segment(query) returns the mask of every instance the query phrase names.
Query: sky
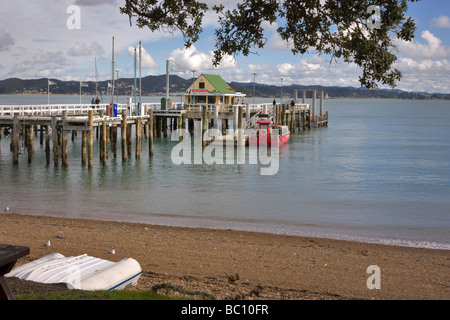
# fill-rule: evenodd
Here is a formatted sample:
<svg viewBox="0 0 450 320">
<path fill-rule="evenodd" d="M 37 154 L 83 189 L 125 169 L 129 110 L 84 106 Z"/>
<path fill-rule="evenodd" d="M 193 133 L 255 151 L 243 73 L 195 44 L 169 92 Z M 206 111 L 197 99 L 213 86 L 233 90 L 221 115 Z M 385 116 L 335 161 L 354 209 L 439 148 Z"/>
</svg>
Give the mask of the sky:
<svg viewBox="0 0 450 320">
<path fill-rule="evenodd" d="M 197 77 L 202 73 L 219 74 L 227 81 L 282 85 L 298 84 L 303 85 L 344 86 L 360 87 L 358 79 L 362 72 L 358 66 L 341 62 L 329 63 L 329 57 L 319 55 L 313 52 L 302 55 L 293 55 L 288 46 L 276 32 L 278 25 L 265 23 L 266 46 L 247 56 L 239 55 L 224 62 L 217 69 L 212 66 L 212 52 L 215 48 L 214 29 L 218 27 L 217 17 L 213 13 L 206 15 L 200 40 L 188 49 L 184 49 L 184 40 L 181 33 L 152 32 L 148 29 L 140 29 L 134 24 L 130 26 L 129 17 L 120 13 L 119 8 L 126 0 L 32 0 L 4 1 L 0 3 L 0 80 L 10 78 L 33 79 L 46 78 L 81 81 L 94 81 L 97 72 L 99 80 L 111 79 L 112 41 L 114 36 L 115 67 L 120 77 L 133 78 L 135 73 L 134 64 L 134 50 L 142 42 L 142 76 L 166 74 L 166 59 L 176 61 L 172 73 L 187 78 Z M 417 3 L 409 3 L 408 16 L 414 18 L 417 28 L 413 42 L 396 41 L 398 62 L 394 65 L 404 74 L 396 89 L 408 91 L 440 93 L 450 93 L 450 0 L 423 0 Z M 221 3 L 217 0 L 209 0 L 209 5 Z M 239 1 L 232 0 L 225 2 L 229 5 Z"/>
</svg>

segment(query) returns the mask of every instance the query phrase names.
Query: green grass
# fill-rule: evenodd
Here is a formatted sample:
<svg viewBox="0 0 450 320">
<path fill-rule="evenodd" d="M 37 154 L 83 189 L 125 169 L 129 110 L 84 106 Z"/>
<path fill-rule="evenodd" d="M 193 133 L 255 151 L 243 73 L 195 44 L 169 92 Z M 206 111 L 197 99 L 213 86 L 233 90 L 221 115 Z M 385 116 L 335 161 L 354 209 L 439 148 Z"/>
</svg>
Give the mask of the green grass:
<svg viewBox="0 0 450 320">
<path fill-rule="evenodd" d="M 61 292 L 36 293 L 28 294 L 20 294 L 16 295 L 16 300 L 177 300 L 178 298 L 157 294 L 151 291 L 131 291 L 127 290 L 109 291 L 91 291 L 69 290 Z"/>
</svg>

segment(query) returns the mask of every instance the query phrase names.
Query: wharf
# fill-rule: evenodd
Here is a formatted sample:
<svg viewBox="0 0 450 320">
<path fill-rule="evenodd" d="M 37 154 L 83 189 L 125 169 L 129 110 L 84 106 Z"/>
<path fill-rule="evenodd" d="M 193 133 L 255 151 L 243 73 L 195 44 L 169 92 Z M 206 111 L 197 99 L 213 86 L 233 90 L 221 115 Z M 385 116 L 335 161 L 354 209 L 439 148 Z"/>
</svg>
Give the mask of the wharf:
<svg viewBox="0 0 450 320">
<path fill-rule="evenodd" d="M 181 129 L 194 132 L 194 122 L 201 121 L 203 147 L 207 144 L 206 131 L 210 129 L 220 130 L 225 138 L 230 137 L 228 130 L 252 130 L 259 114 L 268 114 L 275 124 L 287 125 L 292 132 L 328 125 L 328 112 L 323 113 L 323 91 L 320 97 L 320 113 L 316 113 L 316 103 L 314 98 L 312 107 L 305 103 L 305 93 L 301 103 L 292 104 L 270 104 L 213 105 L 207 104 L 182 105 L 175 109 L 162 110 L 159 103 L 138 104 L 62 105 L 0 105 L 0 145 L 11 138 L 10 144 L 13 157 L 13 164 L 19 164 L 19 155 L 28 154 L 28 163 L 32 162 L 34 151 L 34 136 L 40 133 L 40 144 L 45 146 L 47 166 L 51 163 L 51 149 L 53 153 L 53 162 L 55 166 L 68 166 L 68 141 L 70 132 L 73 141 L 79 131 L 82 135 L 82 151 L 81 164 L 93 169 L 94 141 L 94 133 L 99 141 L 100 162 L 106 166 L 109 153 L 117 157 L 119 131 L 120 133 L 122 160 L 127 161 L 132 155 L 134 132 L 135 156 L 139 160 L 141 156 L 143 138 L 149 145 L 149 155 L 153 157 L 154 151 L 153 144 L 154 138 L 168 137 L 170 131 Z"/>
</svg>

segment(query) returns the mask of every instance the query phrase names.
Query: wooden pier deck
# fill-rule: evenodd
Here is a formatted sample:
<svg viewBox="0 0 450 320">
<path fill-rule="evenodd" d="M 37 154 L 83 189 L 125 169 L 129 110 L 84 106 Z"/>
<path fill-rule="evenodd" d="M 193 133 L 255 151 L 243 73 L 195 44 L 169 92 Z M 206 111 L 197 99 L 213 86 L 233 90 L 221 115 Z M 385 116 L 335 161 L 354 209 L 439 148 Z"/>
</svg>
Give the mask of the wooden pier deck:
<svg viewBox="0 0 450 320">
<path fill-rule="evenodd" d="M 133 142 L 135 158 L 140 160 L 143 140 L 147 139 L 149 156 L 153 156 L 154 152 L 153 142 L 155 138 L 168 137 L 170 131 L 180 129 L 194 131 L 194 121 L 201 121 L 202 135 L 209 129 L 221 130 L 224 136 L 228 134 L 227 130 L 251 129 L 259 113 L 267 113 L 272 115 L 274 123 L 288 126 L 292 132 L 328 125 L 328 113 L 323 113 L 323 103 L 321 102 L 320 114 L 316 115 L 315 102 L 313 108 L 305 103 L 277 105 L 267 104 L 252 104 L 224 106 L 200 104 L 194 105 L 184 105 L 181 109 L 161 110 L 159 103 L 143 104 L 138 110 L 135 105 L 120 104 L 113 106 L 108 104 L 94 105 L 24 105 L 18 106 L 0 105 L 0 145 L 10 138 L 10 148 L 12 152 L 13 164 L 19 164 L 19 156 L 27 154 L 27 162 L 32 163 L 34 151 L 34 135 L 40 134 L 40 144 L 45 146 L 47 166 L 53 162 L 55 166 L 69 166 L 68 141 L 70 133 L 73 141 L 78 132 L 82 133 L 81 164 L 93 168 L 94 134 L 99 142 L 101 164 L 106 165 L 110 153 L 117 158 L 118 142 L 120 138 L 122 161 L 126 161 L 132 156 Z M 202 145 L 206 146 L 207 142 L 204 138 Z M 53 154 L 53 161 L 51 161 L 51 150 Z"/>
</svg>

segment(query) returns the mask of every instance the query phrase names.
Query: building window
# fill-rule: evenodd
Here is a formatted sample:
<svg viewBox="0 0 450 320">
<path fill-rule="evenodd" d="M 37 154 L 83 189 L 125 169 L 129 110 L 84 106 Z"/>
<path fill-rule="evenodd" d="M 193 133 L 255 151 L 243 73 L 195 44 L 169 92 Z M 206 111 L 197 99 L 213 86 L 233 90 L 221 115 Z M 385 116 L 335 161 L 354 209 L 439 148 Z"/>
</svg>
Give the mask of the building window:
<svg viewBox="0 0 450 320">
<path fill-rule="evenodd" d="M 199 89 L 205 89 L 205 83 L 203 82 L 199 82 Z"/>
</svg>

